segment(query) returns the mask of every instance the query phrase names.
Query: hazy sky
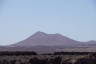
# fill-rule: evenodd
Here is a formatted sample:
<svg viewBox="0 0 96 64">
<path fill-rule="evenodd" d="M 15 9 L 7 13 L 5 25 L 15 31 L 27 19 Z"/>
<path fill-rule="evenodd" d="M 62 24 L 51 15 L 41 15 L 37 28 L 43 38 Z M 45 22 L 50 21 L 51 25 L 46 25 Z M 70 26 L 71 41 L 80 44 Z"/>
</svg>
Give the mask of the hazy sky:
<svg viewBox="0 0 96 64">
<path fill-rule="evenodd" d="M 75 39 L 76 40 L 83 41 L 96 40 L 96 1 L 94 0 L 0 0 L 0 45 L 6 45 L 10 44 L 15 43 L 17 42 L 25 39 L 33 34 L 38 31 L 42 31 L 48 33 L 59 33 L 71 38 Z"/>
</svg>

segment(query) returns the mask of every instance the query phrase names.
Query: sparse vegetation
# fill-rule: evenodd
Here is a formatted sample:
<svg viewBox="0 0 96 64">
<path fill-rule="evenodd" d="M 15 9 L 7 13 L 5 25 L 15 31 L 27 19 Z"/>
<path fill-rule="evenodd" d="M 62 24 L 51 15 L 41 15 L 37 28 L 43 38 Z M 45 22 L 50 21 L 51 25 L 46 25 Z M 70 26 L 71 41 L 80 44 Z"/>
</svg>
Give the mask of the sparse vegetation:
<svg viewBox="0 0 96 64">
<path fill-rule="evenodd" d="M 6 55 L 5 52 L 0 52 L 0 64 L 96 64 L 96 54 L 91 53 L 93 54 L 89 53 L 91 54 L 84 54 L 86 55 L 83 54 L 79 55 L 81 54 L 77 55 L 79 54 L 74 55 L 76 54 L 72 55 L 70 51 L 70 54 L 66 55 L 68 54 L 64 54 L 64 52 L 60 52 L 62 53 L 61 55 L 59 51 L 58 53 L 60 54 L 47 54 L 49 55 L 45 54 L 38 54 L 35 52 L 6 52 Z M 56 51 L 55 53 L 57 53 Z"/>
</svg>

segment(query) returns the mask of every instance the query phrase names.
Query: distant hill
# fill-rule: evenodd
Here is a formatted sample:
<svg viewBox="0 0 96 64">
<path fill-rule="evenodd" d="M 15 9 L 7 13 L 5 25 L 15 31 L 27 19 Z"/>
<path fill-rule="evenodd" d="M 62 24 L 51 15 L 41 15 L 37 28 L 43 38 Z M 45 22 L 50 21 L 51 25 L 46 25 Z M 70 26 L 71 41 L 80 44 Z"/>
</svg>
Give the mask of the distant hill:
<svg viewBox="0 0 96 64">
<path fill-rule="evenodd" d="M 42 32 L 38 32 L 28 38 L 24 40 L 12 45 L 13 46 L 72 46 L 80 44 L 80 42 L 78 41 L 74 41 L 76 40 L 71 39 L 60 34 L 47 34 Z"/>
<path fill-rule="evenodd" d="M 50 52 L 59 51 L 71 51 L 82 52 L 80 51 L 87 52 L 96 52 L 96 41 L 91 40 L 93 41 L 83 42 L 77 41 L 67 37 L 60 34 L 55 33 L 57 34 L 47 34 L 43 32 L 39 32 L 41 31 L 37 32 L 33 35 L 26 39 L 15 44 L 10 45 L 8 46 L 4 46 L 0 47 L 0 51 L 31 51 L 42 52 L 40 53 L 45 52 L 43 53 L 47 52 L 46 53 Z"/>
</svg>

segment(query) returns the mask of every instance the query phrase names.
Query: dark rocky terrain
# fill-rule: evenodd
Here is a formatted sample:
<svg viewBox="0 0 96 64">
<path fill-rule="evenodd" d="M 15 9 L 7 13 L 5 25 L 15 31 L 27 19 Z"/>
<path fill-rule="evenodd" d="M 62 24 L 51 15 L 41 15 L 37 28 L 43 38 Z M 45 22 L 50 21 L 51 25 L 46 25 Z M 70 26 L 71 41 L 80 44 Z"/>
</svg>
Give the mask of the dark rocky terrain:
<svg viewBox="0 0 96 64">
<path fill-rule="evenodd" d="M 29 55 L 19 55 L 15 54 L 17 55 L 6 55 L 0 56 L 0 64 L 96 64 L 96 55 L 93 54 L 89 55 L 31 55 L 33 54 Z"/>
</svg>

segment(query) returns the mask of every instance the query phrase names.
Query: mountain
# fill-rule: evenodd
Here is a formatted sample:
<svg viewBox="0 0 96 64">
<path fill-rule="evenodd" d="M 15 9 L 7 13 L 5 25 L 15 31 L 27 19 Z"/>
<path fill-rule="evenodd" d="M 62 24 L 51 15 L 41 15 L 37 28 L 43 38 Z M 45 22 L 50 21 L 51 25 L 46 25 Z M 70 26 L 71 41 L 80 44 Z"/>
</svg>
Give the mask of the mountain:
<svg viewBox="0 0 96 64">
<path fill-rule="evenodd" d="M 65 51 L 72 52 L 70 51 L 74 52 L 72 51 L 79 52 L 96 52 L 96 41 L 92 40 L 87 42 L 83 42 L 77 41 L 62 35 L 57 33 L 55 34 L 47 34 L 43 32 L 39 32 L 41 31 L 37 32 L 31 36 L 24 40 L 14 44 L 7 46 L 3 46 L 1 47 L 0 45 L 0 51 L 35 51 L 39 53 L 48 53 L 58 51 Z"/>
<path fill-rule="evenodd" d="M 62 34 L 56 34 L 58 33 L 54 34 L 47 34 L 42 32 L 38 32 L 28 38 L 15 44 L 11 45 L 12 46 L 72 46 L 80 44 L 80 42 L 78 41 L 76 41 L 67 37 L 60 35 Z"/>
<path fill-rule="evenodd" d="M 96 41 L 92 40 L 87 42 L 86 41 L 86 45 L 92 47 L 96 46 Z"/>
<path fill-rule="evenodd" d="M 92 44 L 96 43 L 96 41 L 93 40 L 86 42 L 90 44 L 91 43 Z"/>
</svg>

